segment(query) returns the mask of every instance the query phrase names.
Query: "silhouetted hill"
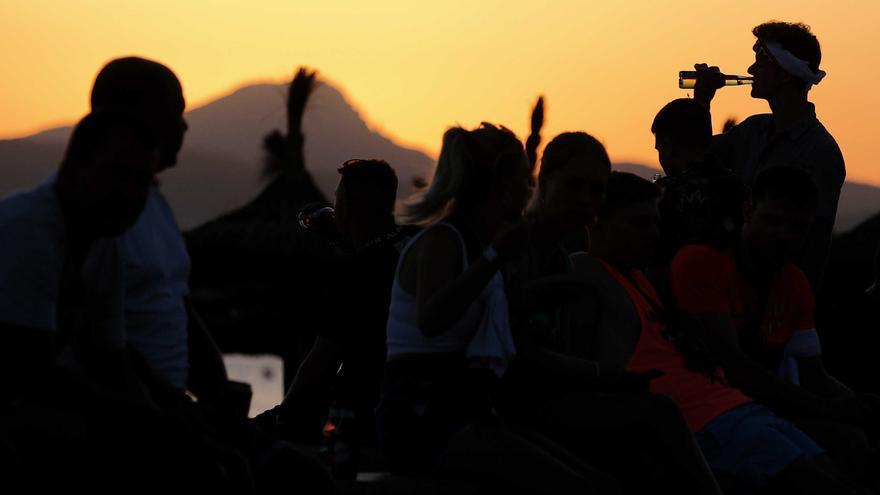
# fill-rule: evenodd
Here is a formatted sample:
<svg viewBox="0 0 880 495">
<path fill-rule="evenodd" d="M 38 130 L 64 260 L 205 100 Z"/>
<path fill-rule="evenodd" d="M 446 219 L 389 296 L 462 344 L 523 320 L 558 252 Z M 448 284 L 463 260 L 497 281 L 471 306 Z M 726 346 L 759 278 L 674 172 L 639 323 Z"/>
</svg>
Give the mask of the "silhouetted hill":
<svg viewBox="0 0 880 495">
<path fill-rule="evenodd" d="M 283 127 L 285 116 L 285 85 L 258 84 L 244 87 L 188 112 L 186 116 L 190 127 L 177 167 L 160 175 L 163 187 L 183 229 L 189 229 L 245 204 L 268 184 L 261 177 L 263 158 L 261 145 L 264 136 L 271 130 Z M 398 146 L 387 137 L 370 129 L 365 120 L 339 90 L 327 83 L 322 83 L 314 91 L 304 118 L 307 168 L 324 195 L 332 198 L 337 179 L 336 168 L 349 158 L 383 158 L 394 166 L 400 179 L 400 198 L 412 193 L 412 178 L 428 176 L 434 159 L 418 151 Z M 0 140 L 0 195 L 32 187 L 57 167 L 71 127 L 60 127 L 17 140 Z"/>
</svg>

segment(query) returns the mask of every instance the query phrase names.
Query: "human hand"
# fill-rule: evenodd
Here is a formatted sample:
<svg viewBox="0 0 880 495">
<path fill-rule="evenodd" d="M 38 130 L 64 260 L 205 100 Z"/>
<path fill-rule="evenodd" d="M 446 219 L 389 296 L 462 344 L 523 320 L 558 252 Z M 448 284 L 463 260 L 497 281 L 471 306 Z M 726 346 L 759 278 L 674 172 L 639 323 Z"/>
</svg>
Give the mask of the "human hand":
<svg viewBox="0 0 880 495">
<path fill-rule="evenodd" d="M 725 85 L 724 75 L 717 66 L 709 66 L 704 63 L 699 63 L 694 66 L 696 73 L 696 81 L 694 89 L 694 99 L 708 109 L 718 89 Z"/>
<path fill-rule="evenodd" d="M 533 171 L 537 163 L 537 150 L 540 144 L 541 138 L 540 134 L 544 121 L 544 99 L 541 95 L 537 101 L 531 115 L 531 130 L 526 142 L 526 151 L 530 165 Z"/>
</svg>

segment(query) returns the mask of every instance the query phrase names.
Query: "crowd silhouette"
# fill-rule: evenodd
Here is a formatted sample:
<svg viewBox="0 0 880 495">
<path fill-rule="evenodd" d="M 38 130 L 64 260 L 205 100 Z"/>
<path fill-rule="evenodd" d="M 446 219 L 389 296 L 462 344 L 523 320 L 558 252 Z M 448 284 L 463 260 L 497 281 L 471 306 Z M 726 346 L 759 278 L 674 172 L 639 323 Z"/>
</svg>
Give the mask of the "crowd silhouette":
<svg viewBox="0 0 880 495">
<path fill-rule="evenodd" d="M 35 493 L 56 489 L 148 493 L 174 488 L 213 493 L 356 493 L 370 483 L 370 493 L 639 493 L 649 490 L 703 494 L 865 494 L 879 491 L 880 396 L 837 379 L 826 368 L 816 314 L 845 167 L 841 153 L 807 96 L 823 77 L 819 41 L 804 24 L 769 22 L 755 27 L 752 97 L 767 100 L 770 110 L 712 135 L 711 102 L 725 80 L 719 68 L 697 63 L 694 97 L 663 104 L 650 127 L 663 173 L 652 181 L 615 170 L 603 143 L 586 132 L 563 132 L 549 141 L 539 156 L 545 112 L 543 96 L 536 101 L 526 142 L 501 124 L 446 130 L 436 168 L 415 197 L 396 213 L 398 179 L 393 166 L 380 158 L 348 160 L 340 166 L 334 201 L 322 202 L 306 170 L 302 121 L 316 73 L 301 68 L 290 85 L 287 132 L 266 136 L 268 186 L 251 204 L 224 218 L 247 243 L 277 242 L 266 262 L 305 267 L 311 291 L 290 307 L 311 305 L 309 313 L 290 311 L 291 334 L 274 351 L 297 362 L 282 403 L 249 419 L 250 388 L 229 378 L 212 331 L 198 315 L 190 291 L 191 255 L 156 178 L 175 164 L 187 130 L 182 84 L 168 67 L 136 56 L 112 60 L 99 71 L 91 91 L 91 111 L 77 123 L 57 171 L 34 189 L 0 199 L 0 462 L 6 487 Z M 877 298 L 877 281 L 865 297 Z"/>
</svg>

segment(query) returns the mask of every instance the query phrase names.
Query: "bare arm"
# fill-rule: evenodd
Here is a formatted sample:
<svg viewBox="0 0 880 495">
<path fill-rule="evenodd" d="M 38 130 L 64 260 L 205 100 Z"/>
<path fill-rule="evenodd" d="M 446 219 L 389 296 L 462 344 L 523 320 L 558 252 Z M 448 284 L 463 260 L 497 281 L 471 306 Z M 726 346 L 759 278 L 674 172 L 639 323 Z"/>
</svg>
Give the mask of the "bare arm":
<svg viewBox="0 0 880 495">
<path fill-rule="evenodd" d="M 533 173 L 536 167 L 538 158 L 537 152 L 541 142 L 541 137 L 540 133 L 544 122 L 544 100 L 541 95 L 536 102 L 531 115 L 531 131 L 526 143 L 526 153 Z"/>
<path fill-rule="evenodd" d="M 419 249 L 417 253 L 417 271 L 416 282 L 417 318 L 420 329 L 427 336 L 436 336 L 441 334 L 459 320 L 479 295 L 498 269 L 497 264 L 488 261 L 482 256 L 468 266 L 467 270 L 461 271 L 466 253 L 462 252 L 461 244 L 455 233 L 451 229 L 443 227 L 434 227 L 419 240 Z"/>
<path fill-rule="evenodd" d="M 697 325 L 686 325 L 690 331 L 700 330 L 698 336 L 702 338 L 710 350 L 719 360 L 732 384 L 757 400 L 768 405 L 788 411 L 825 417 L 833 416 L 834 412 L 824 400 L 804 388 L 794 385 L 762 366 L 743 352 L 739 346 L 736 330 L 727 314 L 713 314 L 696 315 Z"/>
</svg>

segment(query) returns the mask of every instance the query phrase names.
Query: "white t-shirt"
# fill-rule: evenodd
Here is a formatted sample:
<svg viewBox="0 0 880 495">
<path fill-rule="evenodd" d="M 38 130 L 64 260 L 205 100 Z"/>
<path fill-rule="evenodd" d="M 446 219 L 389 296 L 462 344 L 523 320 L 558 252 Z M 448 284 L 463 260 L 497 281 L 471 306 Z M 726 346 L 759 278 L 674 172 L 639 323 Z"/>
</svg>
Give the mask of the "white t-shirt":
<svg viewBox="0 0 880 495">
<path fill-rule="evenodd" d="M 190 260 L 181 234 L 170 207 L 156 187 L 150 189 L 148 200 L 138 220 L 120 239 L 125 268 L 125 310 L 126 332 L 128 345 L 139 352 L 156 371 L 177 388 L 186 389 L 189 369 L 187 314 L 183 299 L 188 293 L 188 280 L 190 269 Z"/>
<path fill-rule="evenodd" d="M 62 344 L 67 344 L 59 359 L 62 364 L 72 364 L 78 354 L 76 346 L 89 345 L 101 350 L 121 350 L 125 344 L 124 322 L 122 310 L 123 268 L 116 239 L 102 239 L 92 242 L 78 275 L 68 266 L 67 235 L 62 209 L 54 190 L 52 179 L 32 191 L 13 195 L 0 200 L 0 322 L 20 327 L 53 332 Z"/>
</svg>

